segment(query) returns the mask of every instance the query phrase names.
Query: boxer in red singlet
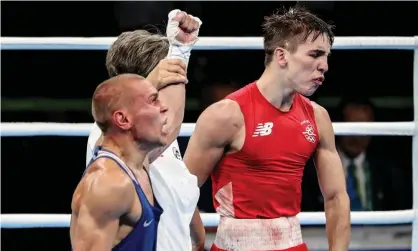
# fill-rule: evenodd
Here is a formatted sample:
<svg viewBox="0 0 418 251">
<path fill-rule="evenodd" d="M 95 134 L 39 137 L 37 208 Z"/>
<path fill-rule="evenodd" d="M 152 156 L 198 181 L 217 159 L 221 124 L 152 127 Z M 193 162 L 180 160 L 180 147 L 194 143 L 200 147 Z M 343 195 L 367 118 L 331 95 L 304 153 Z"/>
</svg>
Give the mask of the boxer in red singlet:
<svg viewBox="0 0 418 251">
<path fill-rule="evenodd" d="M 321 84 L 328 69 L 327 58 L 330 52 L 334 37 L 332 27 L 314 15 L 301 8 L 297 7 L 280 14 L 275 14 L 266 18 L 264 24 L 265 71 L 259 79 L 209 107 L 199 117 L 185 153 L 184 161 L 191 172 L 197 176 L 201 186 L 211 174 L 214 206 L 221 218 L 212 250 L 272 250 L 303 251 L 308 249 L 302 239 L 300 224 L 296 216 L 300 212 L 301 196 L 301 184 L 304 167 L 309 158 L 313 155 L 315 161 L 320 185 L 324 197 L 326 217 L 326 229 L 330 251 L 347 251 L 350 233 L 349 199 L 346 190 L 343 168 L 335 147 L 333 127 L 328 114 L 324 108 L 304 97 L 312 95 Z"/>
</svg>

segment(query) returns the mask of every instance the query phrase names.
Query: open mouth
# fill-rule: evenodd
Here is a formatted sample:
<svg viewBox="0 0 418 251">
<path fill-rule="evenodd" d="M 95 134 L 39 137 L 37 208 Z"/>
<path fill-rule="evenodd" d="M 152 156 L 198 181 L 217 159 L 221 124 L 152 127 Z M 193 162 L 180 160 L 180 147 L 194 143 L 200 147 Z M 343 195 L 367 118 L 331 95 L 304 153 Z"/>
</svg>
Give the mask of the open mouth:
<svg viewBox="0 0 418 251">
<path fill-rule="evenodd" d="M 316 78 L 312 80 L 315 84 L 320 85 L 321 85 L 324 80 L 324 78 L 322 77 L 318 77 L 320 78 Z"/>
<path fill-rule="evenodd" d="M 163 123 L 162 128 L 162 132 L 164 135 L 168 134 L 168 128 L 166 127 L 168 119 L 169 118 L 166 118 Z"/>
</svg>

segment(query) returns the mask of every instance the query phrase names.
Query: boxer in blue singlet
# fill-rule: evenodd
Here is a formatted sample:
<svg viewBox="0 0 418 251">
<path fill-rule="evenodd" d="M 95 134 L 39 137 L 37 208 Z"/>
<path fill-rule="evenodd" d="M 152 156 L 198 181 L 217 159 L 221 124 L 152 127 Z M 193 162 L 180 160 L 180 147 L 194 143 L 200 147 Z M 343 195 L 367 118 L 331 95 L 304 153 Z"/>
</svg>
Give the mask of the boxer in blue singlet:
<svg viewBox="0 0 418 251">
<path fill-rule="evenodd" d="M 72 214 L 70 228 L 70 234 L 73 250 L 130 251 L 155 251 L 159 218 L 162 213 L 162 209 L 154 198 L 148 174 L 142 163 L 146 162 L 147 154 L 152 150 L 167 144 L 167 134 L 162 127 L 167 123 L 166 108 L 159 100 L 156 88 L 149 82 L 140 76 L 132 74 L 122 74 L 105 81 L 97 87 L 93 96 L 92 111 L 95 121 L 102 131 L 103 139 L 100 146 L 95 149 L 92 159 L 74 193 L 72 203 Z"/>
</svg>

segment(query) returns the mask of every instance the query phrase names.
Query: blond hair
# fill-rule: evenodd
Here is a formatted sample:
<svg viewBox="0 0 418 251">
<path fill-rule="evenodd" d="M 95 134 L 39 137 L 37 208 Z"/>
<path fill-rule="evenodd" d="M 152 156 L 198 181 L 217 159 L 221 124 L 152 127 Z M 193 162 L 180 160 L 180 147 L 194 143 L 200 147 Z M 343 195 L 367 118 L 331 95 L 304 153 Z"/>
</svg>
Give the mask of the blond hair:
<svg viewBox="0 0 418 251">
<path fill-rule="evenodd" d="M 108 50 L 106 58 L 106 67 L 110 77 L 116 76 L 120 74 L 129 73 L 137 74 L 146 78 L 150 72 L 158 65 L 159 61 L 166 57 L 169 49 L 169 44 L 166 38 L 157 34 L 152 34 L 145 30 L 134 30 L 136 31 L 125 32 L 121 34 Z"/>
</svg>

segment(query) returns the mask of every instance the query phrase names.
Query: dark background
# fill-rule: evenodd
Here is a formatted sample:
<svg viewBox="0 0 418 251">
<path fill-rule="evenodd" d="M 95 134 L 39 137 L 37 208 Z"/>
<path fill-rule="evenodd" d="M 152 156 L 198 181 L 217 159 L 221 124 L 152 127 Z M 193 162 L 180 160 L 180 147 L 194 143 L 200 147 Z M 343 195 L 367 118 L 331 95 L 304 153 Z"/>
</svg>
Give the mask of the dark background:
<svg viewBox="0 0 418 251">
<path fill-rule="evenodd" d="M 118 36 L 122 31 L 143 28 L 145 24 L 153 24 L 163 32 L 167 14 L 171 7 L 180 8 L 202 18 L 201 36 L 260 36 L 263 17 L 281 6 L 291 6 L 297 2 L 176 2 L 170 3 L 58 2 L 1 2 L 1 36 L 40 37 L 58 36 L 73 37 Z M 2 213 L 48 213 L 69 214 L 72 194 L 85 168 L 85 157 L 87 137 L 2 137 Z M 1 51 L 2 106 L 3 100 L 42 99 L 89 99 L 97 85 L 107 78 L 104 62 L 106 51 Z M 412 101 L 413 51 L 389 50 L 335 50 L 329 61 L 330 69 L 324 84 L 313 98 L 319 101 L 321 97 L 339 97 L 345 95 L 366 95 L 374 98 L 393 97 L 411 104 L 406 106 L 377 106 L 377 121 L 409 121 L 413 119 Z M 418 35 L 416 23 L 416 3 L 410 2 L 305 2 L 306 6 L 328 21 L 332 20 L 336 27 L 336 36 L 411 36 Z M 233 81 L 242 86 L 258 78 L 263 70 L 264 51 L 194 51 L 189 67 L 190 82 L 187 93 L 189 100 L 204 100 L 203 89 L 216 82 L 229 83 Z M 68 228 L 56 229 L 2 229 L 2 247 L 6 250 L 70 250 Z M 2 109 L 2 122 L 92 122 L 88 104 L 84 109 L 49 109 L 45 110 L 21 109 Z M 411 137 L 376 137 L 372 141 L 382 154 L 390 154 L 411 176 Z M 186 110 L 185 122 L 195 122 L 205 103 Z M 202 194 L 200 205 L 210 211 L 210 199 L 206 189 Z M 323 104 L 333 117 L 335 106 Z M 184 151 L 188 138 L 181 138 L 180 142 Z M 399 196 L 411 197 L 411 193 Z"/>
</svg>

